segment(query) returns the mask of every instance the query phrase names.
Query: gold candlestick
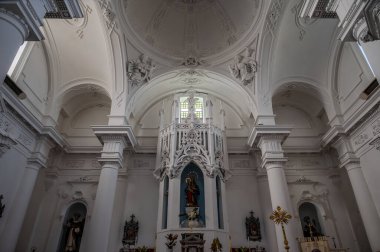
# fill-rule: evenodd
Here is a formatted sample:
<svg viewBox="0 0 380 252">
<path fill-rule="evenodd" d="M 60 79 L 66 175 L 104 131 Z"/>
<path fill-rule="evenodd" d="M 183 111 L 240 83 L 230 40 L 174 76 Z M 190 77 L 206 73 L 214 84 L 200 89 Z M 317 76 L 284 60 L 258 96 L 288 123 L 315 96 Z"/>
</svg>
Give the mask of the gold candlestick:
<svg viewBox="0 0 380 252">
<path fill-rule="evenodd" d="M 288 224 L 288 222 L 292 217 L 289 213 L 284 210 L 279 206 L 277 206 L 277 209 L 273 211 L 272 215 L 271 213 L 270 219 L 276 223 L 274 224 L 281 225 L 283 235 L 284 239 L 284 243 L 286 251 L 289 252 L 290 247 L 289 247 L 284 226 L 284 224 Z"/>
</svg>

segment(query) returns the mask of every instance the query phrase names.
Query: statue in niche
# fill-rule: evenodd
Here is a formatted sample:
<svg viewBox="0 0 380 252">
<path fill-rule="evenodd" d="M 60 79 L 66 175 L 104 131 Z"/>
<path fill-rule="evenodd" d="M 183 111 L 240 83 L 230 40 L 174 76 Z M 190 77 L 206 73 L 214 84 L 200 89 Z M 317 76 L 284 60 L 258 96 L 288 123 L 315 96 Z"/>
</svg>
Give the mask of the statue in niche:
<svg viewBox="0 0 380 252">
<path fill-rule="evenodd" d="M 200 193 L 199 188 L 196 182 L 196 175 L 192 173 L 191 172 L 185 180 L 186 184 L 185 192 L 186 194 L 186 206 L 189 207 L 198 207 L 198 203 L 197 200 L 198 196 Z"/>
<path fill-rule="evenodd" d="M 310 220 L 312 219 L 308 216 L 305 216 L 304 219 L 303 218 L 305 224 L 303 230 L 304 237 L 314 237 L 323 236 L 323 235 L 318 229 L 315 219 Z"/>
<path fill-rule="evenodd" d="M 135 245 L 137 241 L 139 226 L 138 221 L 135 220 L 135 216 L 133 213 L 130 217 L 130 221 L 126 221 L 125 223 L 123 237 L 122 242 L 124 246 L 129 245 L 127 246 Z"/>
<path fill-rule="evenodd" d="M 75 213 L 73 217 L 69 219 L 66 225 L 68 234 L 67 233 L 67 238 L 65 248 L 65 252 L 78 252 L 79 250 L 81 238 L 83 232 L 84 222 L 84 218 L 81 218 L 81 216 L 79 213 Z"/>
<path fill-rule="evenodd" d="M 260 224 L 259 218 L 254 217 L 254 213 L 252 210 L 249 217 L 246 217 L 246 222 L 245 220 L 246 227 L 246 231 L 247 239 L 251 241 L 261 241 L 261 237 Z"/>
</svg>

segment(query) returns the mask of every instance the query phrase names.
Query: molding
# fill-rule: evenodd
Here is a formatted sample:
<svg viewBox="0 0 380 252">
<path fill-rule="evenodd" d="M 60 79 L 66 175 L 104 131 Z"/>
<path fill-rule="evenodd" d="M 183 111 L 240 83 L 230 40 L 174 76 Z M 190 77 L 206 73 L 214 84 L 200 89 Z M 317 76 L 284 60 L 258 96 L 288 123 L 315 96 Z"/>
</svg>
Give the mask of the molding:
<svg viewBox="0 0 380 252">
<path fill-rule="evenodd" d="M 63 137 L 57 131 L 54 127 L 50 126 L 45 126 L 32 114 L 30 112 L 20 100 L 12 94 L 10 90 L 3 85 L 0 85 L 0 95 L 1 93 L 3 98 L 7 113 L 11 114 L 15 117 L 20 121 L 23 122 L 28 129 L 39 134 L 48 136 L 52 139 L 61 147 L 63 147 L 67 145 Z"/>
<path fill-rule="evenodd" d="M 368 144 L 371 145 L 375 146 L 375 147 L 379 152 L 380 150 L 380 136 L 377 137 Z"/>
</svg>

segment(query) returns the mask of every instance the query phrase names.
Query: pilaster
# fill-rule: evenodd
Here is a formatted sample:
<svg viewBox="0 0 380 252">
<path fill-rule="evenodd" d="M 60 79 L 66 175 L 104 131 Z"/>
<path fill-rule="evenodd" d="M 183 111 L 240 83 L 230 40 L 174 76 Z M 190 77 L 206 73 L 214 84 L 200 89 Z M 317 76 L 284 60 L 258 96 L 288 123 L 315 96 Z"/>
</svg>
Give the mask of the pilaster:
<svg viewBox="0 0 380 252">
<path fill-rule="evenodd" d="M 10 213 L 7 218 L 3 234 L 0 237 L 0 251 L 14 251 L 21 229 L 32 194 L 40 169 L 46 167 L 49 153 L 51 148 L 53 148 L 55 144 L 47 137 L 40 137 L 37 142 L 33 151 L 27 161 L 23 176 L 21 180 L 19 188 L 18 188 L 16 197 L 10 209 Z"/>
</svg>

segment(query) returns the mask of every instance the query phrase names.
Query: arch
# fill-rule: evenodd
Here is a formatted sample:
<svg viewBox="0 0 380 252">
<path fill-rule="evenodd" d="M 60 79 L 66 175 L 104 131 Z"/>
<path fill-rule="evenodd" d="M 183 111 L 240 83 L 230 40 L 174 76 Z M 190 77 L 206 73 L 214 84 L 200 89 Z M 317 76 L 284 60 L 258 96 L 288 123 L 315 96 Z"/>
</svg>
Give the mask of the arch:
<svg viewBox="0 0 380 252">
<path fill-rule="evenodd" d="M 189 162 L 183 169 L 181 175 L 180 198 L 180 225 L 183 227 L 188 227 L 188 218 L 187 220 L 188 213 L 195 209 L 200 212 L 198 218 L 200 227 L 204 227 L 206 223 L 205 214 L 205 196 L 204 179 L 204 175 L 201 169 L 193 162 Z"/>
<path fill-rule="evenodd" d="M 299 215 L 304 236 L 304 237 L 317 236 L 323 236 L 324 230 L 322 223 L 321 213 L 318 210 L 317 206 L 313 203 L 308 201 L 305 201 L 298 205 Z"/>
<path fill-rule="evenodd" d="M 316 98 L 317 101 L 320 102 L 326 113 L 330 121 L 335 114 L 334 106 L 333 108 L 332 98 L 328 91 L 321 85 L 317 82 L 311 79 L 302 77 L 290 77 L 292 78 L 287 78 L 280 81 L 275 84 L 272 89 L 272 100 L 277 95 L 284 92 L 291 91 L 303 93 L 310 95 L 312 97 Z"/>
<path fill-rule="evenodd" d="M 59 241 L 57 249 L 58 252 L 62 252 L 66 251 L 69 247 L 75 251 L 79 251 L 80 246 L 86 218 L 87 214 L 87 206 L 83 202 L 79 201 L 73 201 L 66 209 L 65 216 L 62 223 L 62 227 Z"/>
<path fill-rule="evenodd" d="M 190 69 L 182 68 L 173 71 L 167 72 L 154 78 L 147 84 L 141 87 L 129 97 L 126 106 L 126 115 L 132 113 L 137 120 L 142 117 L 143 113 L 159 101 L 177 93 L 185 92 L 190 89 L 209 94 L 221 100 L 227 104 L 242 118 L 249 118 L 251 112 L 256 119 L 258 113 L 257 110 L 256 102 L 252 95 L 245 89 L 234 81 L 222 74 L 203 69 L 192 70 Z M 183 81 L 188 77 L 190 72 L 200 82 L 192 87 L 188 85 Z"/>
</svg>

